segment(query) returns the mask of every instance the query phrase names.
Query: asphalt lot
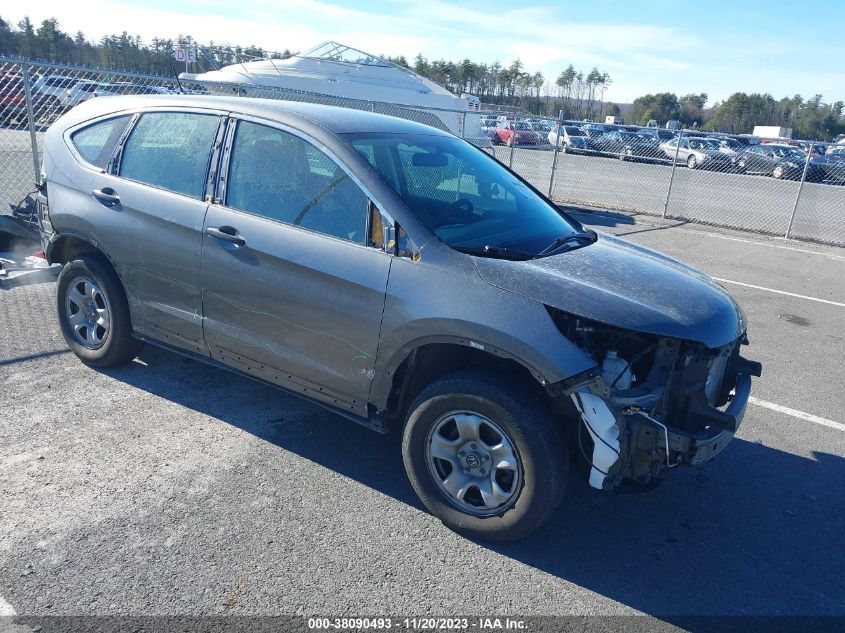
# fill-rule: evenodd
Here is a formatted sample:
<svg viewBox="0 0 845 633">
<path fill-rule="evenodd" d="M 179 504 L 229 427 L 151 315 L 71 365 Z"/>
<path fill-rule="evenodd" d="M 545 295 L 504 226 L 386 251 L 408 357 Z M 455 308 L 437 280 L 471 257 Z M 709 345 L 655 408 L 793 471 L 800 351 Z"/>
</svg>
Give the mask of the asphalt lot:
<svg viewBox="0 0 845 633">
<path fill-rule="evenodd" d="M 82 366 L 66 349 L 53 316 L 54 284 L 43 282 L 0 290 L 0 614 L 207 614 L 448 615 L 463 614 L 578 615 L 647 613 L 669 622 L 683 615 L 845 615 L 845 399 L 841 386 L 845 341 L 845 251 L 683 224 L 608 214 L 584 214 L 583 221 L 684 259 L 724 282 L 748 314 L 751 344 L 746 355 L 763 362 L 765 375 L 754 384 L 752 404 L 736 439 L 716 460 L 701 469 L 676 469 L 651 494 L 596 494 L 575 478 L 552 524 L 521 543 L 491 546 L 454 535 L 423 510 L 404 475 L 397 436 L 381 436 L 270 387 L 150 347 L 127 367 L 99 371 Z"/>
<path fill-rule="evenodd" d="M 775 236 L 785 236 L 798 193 L 799 183 L 765 176 L 741 174 L 677 167 L 667 204 L 672 168 L 670 163 L 658 163 L 623 161 L 611 156 L 559 154 L 551 197 L 559 203 L 662 216 L 665 207 L 669 217 L 676 217 L 707 224 L 754 231 Z M 805 182 L 796 210 L 791 236 L 845 247 L 845 186 Z M 554 152 L 549 150 L 516 147 L 512 161 L 513 169 L 544 193 L 548 192 Z M 494 154 L 506 164 L 511 163 L 510 148 L 497 146 Z"/>
</svg>

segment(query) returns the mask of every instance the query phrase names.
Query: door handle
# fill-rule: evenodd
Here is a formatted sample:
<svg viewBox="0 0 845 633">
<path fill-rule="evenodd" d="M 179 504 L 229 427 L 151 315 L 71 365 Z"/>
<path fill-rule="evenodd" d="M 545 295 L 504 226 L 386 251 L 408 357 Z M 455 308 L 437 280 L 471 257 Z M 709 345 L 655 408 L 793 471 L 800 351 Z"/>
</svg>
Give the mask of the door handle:
<svg viewBox="0 0 845 633">
<path fill-rule="evenodd" d="M 107 187 L 102 189 L 96 189 L 91 192 L 93 196 L 106 206 L 114 206 L 120 204 L 120 198 L 113 189 Z"/>
<path fill-rule="evenodd" d="M 222 226 L 220 227 L 206 227 L 206 233 L 210 236 L 219 240 L 228 242 L 240 247 L 245 245 L 245 240 L 234 227 L 228 226 Z"/>
</svg>

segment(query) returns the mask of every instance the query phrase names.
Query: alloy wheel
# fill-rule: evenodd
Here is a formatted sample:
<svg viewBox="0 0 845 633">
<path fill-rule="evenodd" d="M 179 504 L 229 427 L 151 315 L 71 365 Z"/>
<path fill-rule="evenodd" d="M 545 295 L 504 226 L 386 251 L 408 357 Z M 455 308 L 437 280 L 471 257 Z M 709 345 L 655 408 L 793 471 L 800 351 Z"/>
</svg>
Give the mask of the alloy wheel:
<svg viewBox="0 0 845 633">
<path fill-rule="evenodd" d="M 111 319 L 108 301 L 98 284 L 89 277 L 76 277 L 68 284 L 65 299 L 65 315 L 75 340 L 86 348 L 96 349 L 102 346 L 108 335 L 111 324 Z"/>
<path fill-rule="evenodd" d="M 463 512 L 481 517 L 499 514 L 515 502 L 522 485 L 522 464 L 512 441 L 500 426 L 479 413 L 468 411 L 457 411 L 443 415 L 433 424 L 426 440 L 426 461 L 430 475 L 440 491 L 450 503 Z"/>
</svg>

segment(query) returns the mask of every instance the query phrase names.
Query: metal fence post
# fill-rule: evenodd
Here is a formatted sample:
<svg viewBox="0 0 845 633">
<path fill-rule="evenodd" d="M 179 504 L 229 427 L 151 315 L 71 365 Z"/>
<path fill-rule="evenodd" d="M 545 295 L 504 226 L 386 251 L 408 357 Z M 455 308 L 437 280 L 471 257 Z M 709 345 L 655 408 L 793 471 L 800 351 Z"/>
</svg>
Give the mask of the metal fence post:
<svg viewBox="0 0 845 633">
<path fill-rule="evenodd" d="M 561 142 L 562 120 L 563 116 L 563 112 L 562 108 L 559 112 L 556 141 L 555 146 L 552 167 L 550 177 L 548 193 L 547 197 L 551 199 L 556 168 Z"/>
<path fill-rule="evenodd" d="M 466 116 L 466 112 L 460 112 L 459 127 L 460 134 L 460 138 L 464 139 L 465 137 Z"/>
<path fill-rule="evenodd" d="M 30 78 L 28 64 L 22 62 L 21 67 L 21 72 L 23 81 L 26 107 L 27 113 L 27 120 L 30 136 L 34 175 L 34 183 L 40 186 L 40 167 L 38 155 L 38 149 L 36 136 L 33 103 L 29 78 Z"/>
<path fill-rule="evenodd" d="M 513 163 L 514 151 L 516 143 L 516 122 L 510 124 L 511 136 L 510 140 L 511 142 L 509 159 L 508 168 L 511 169 Z"/>
<path fill-rule="evenodd" d="M 807 156 L 798 189 L 791 214 L 788 226 L 785 235 L 785 239 L 789 239 L 800 199 L 804 183 L 805 183 L 811 158 L 815 145 L 811 142 L 810 146 L 808 149 Z"/>
<path fill-rule="evenodd" d="M 683 132 L 682 130 L 679 136 L 678 136 L 675 155 L 673 159 L 671 174 L 666 196 L 662 218 L 666 218 L 670 199 L 675 172 L 677 164 L 679 151 L 683 136 Z"/>
</svg>

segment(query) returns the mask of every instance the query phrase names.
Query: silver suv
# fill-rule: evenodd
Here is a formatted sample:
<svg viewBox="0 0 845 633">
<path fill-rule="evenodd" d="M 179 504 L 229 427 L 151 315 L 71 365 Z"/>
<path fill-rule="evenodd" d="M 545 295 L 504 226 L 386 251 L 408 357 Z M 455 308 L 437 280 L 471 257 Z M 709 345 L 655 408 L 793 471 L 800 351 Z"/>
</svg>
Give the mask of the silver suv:
<svg viewBox="0 0 845 633">
<path fill-rule="evenodd" d="M 307 398 L 377 431 L 401 430 L 406 471 L 417 494 L 433 513 L 458 532 L 486 539 L 517 539 L 544 523 L 558 506 L 571 464 L 595 488 L 609 490 L 626 480 L 648 485 L 668 467 L 706 462 L 725 447 L 741 422 L 750 391 L 750 376 L 760 374 L 760 365 L 738 355 L 747 333 L 742 311 L 719 284 L 681 263 L 609 235 L 590 232 L 488 154 L 446 133 L 402 119 L 325 106 L 238 98 L 147 96 L 88 100 L 65 115 L 46 132 L 39 214 L 46 257 L 64 265 L 57 286 L 58 319 L 66 342 L 84 363 L 104 367 L 132 360 L 145 341 L 256 378 Z"/>
</svg>

